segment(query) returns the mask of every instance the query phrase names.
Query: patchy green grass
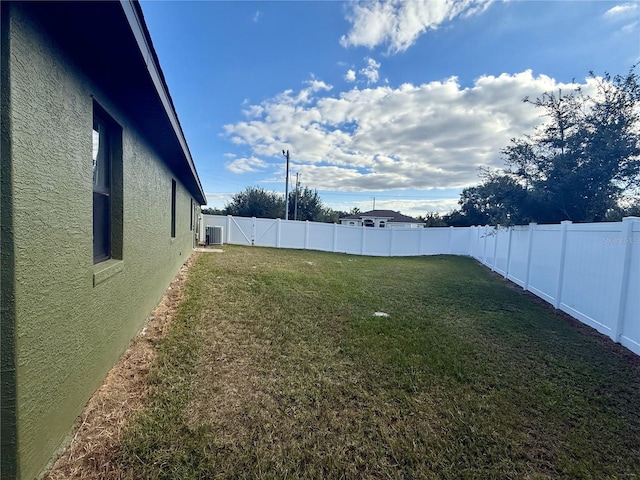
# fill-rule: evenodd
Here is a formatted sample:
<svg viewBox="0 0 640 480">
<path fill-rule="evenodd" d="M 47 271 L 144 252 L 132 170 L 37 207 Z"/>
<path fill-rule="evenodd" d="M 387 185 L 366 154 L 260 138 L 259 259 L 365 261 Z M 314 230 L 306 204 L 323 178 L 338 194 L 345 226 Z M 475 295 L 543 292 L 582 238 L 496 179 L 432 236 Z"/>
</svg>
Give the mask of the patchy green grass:
<svg viewBox="0 0 640 480">
<path fill-rule="evenodd" d="M 640 478 L 640 360 L 587 328 L 557 313 L 467 258 L 441 256 L 416 258 L 372 258 L 313 252 L 226 246 L 223 254 L 203 254 L 193 266 L 179 313 L 170 333 L 160 346 L 160 355 L 151 375 L 153 389 L 149 405 L 127 430 L 120 459 L 133 478 L 174 479 L 245 478 L 440 478 Z"/>
</svg>

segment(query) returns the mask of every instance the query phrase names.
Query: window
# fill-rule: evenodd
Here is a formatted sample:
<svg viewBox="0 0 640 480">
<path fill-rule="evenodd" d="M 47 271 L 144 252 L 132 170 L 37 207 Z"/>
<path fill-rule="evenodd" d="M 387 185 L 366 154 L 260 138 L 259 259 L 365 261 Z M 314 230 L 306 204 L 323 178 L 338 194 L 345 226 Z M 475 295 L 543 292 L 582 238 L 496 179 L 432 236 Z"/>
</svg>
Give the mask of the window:
<svg viewBox="0 0 640 480">
<path fill-rule="evenodd" d="M 122 248 L 122 159 L 121 142 L 122 132 L 120 128 L 104 111 L 94 104 L 92 139 L 93 185 L 93 259 L 95 264 L 111 258 L 121 258 Z"/>
<path fill-rule="evenodd" d="M 111 174 L 108 127 L 94 114 L 93 127 L 93 239 L 93 250 L 94 264 L 110 258 L 111 246 L 110 196 Z"/>
<path fill-rule="evenodd" d="M 374 227 L 374 221 L 370 219 L 365 219 L 363 223 L 365 227 Z"/>
<path fill-rule="evenodd" d="M 386 224 L 385 225 L 385 221 L 380 221 L 379 223 L 379 227 L 381 228 L 385 228 Z"/>
<path fill-rule="evenodd" d="M 171 189 L 171 237 L 174 238 L 176 237 L 176 181 L 172 178 Z"/>
</svg>

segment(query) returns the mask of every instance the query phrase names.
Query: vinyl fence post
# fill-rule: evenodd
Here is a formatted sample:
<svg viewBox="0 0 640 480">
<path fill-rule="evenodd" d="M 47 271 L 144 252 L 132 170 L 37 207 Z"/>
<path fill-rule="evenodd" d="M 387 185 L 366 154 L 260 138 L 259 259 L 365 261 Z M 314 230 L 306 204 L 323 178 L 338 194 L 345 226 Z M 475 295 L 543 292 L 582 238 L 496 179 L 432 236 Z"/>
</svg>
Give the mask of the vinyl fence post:
<svg viewBox="0 0 640 480">
<path fill-rule="evenodd" d="M 480 226 L 475 225 L 477 226 L 472 227 L 474 228 L 473 243 L 473 250 L 472 254 L 475 259 L 480 260 L 479 250 L 480 234 Z"/>
<path fill-rule="evenodd" d="M 510 267 L 511 249 L 512 237 L 512 233 L 513 227 L 509 225 L 508 230 L 508 236 L 507 241 L 508 239 L 507 254 L 507 261 L 504 275 L 505 279 L 508 279 L 509 275 Z"/>
<path fill-rule="evenodd" d="M 468 253 L 472 258 L 476 258 L 477 242 L 477 237 L 476 226 L 466 227 L 469 229 L 468 236 Z"/>
<path fill-rule="evenodd" d="M 488 226 L 486 225 L 482 228 L 484 229 L 483 242 L 483 254 L 482 263 L 485 265 L 487 265 L 486 260 L 486 256 L 487 236 L 487 230 Z"/>
<path fill-rule="evenodd" d="M 276 220 L 276 248 L 280 248 L 281 244 L 281 219 L 279 218 L 277 219 Z"/>
<path fill-rule="evenodd" d="M 392 228 L 390 228 L 389 250 L 389 256 L 393 256 L 394 240 L 394 229 Z"/>
<path fill-rule="evenodd" d="M 529 226 L 527 246 L 527 250 L 526 271 L 524 277 L 524 282 L 523 289 L 528 290 L 530 278 L 531 265 L 532 259 L 532 252 L 533 238 L 534 234 L 537 224 L 535 223 L 530 223 Z"/>
<path fill-rule="evenodd" d="M 453 245 L 454 227 L 452 226 L 449 227 L 448 246 L 448 254 L 452 254 L 453 252 Z"/>
<path fill-rule="evenodd" d="M 361 231 L 361 246 L 360 255 L 364 255 L 365 247 L 365 235 L 366 229 L 369 227 L 365 227 L 363 224 Z"/>
<path fill-rule="evenodd" d="M 231 241 L 231 229 L 232 217 L 231 215 L 227 215 L 226 222 L 226 242 L 228 245 Z"/>
<path fill-rule="evenodd" d="M 497 260 L 496 262 L 497 248 L 498 243 L 499 229 L 500 225 L 498 223 L 494 229 L 495 234 L 493 252 L 493 263 L 491 266 L 491 270 L 495 272 L 496 268 Z"/>
<path fill-rule="evenodd" d="M 554 308 L 560 308 L 563 287 L 564 273 L 564 268 L 566 252 L 566 246 L 567 230 L 568 226 L 572 224 L 572 222 L 567 220 L 561 222 L 561 228 L 560 235 L 561 233 L 560 244 L 560 254 L 558 276 L 556 293 L 554 301 Z"/>
<path fill-rule="evenodd" d="M 620 275 L 621 281 L 618 304 L 613 326 L 612 325 L 611 338 L 612 340 L 619 343 L 624 330 L 624 324 L 626 312 L 626 308 L 630 270 L 630 267 L 634 245 L 633 244 L 633 226 L 636 221 L 640 221 L 640 217 L 624 217 L 621 226 L 621 239 L 624 243 L 624 247 L 622 251 L 620 262 Z"/>
<path fill-rule="evenodd" d="M 339 224 L 335 223 L 333 225 L 333 238 L 332 251 L 335 252 L 337 251 L 338 235 L 338 225 Z"/>
<path fill-rule="evenodd" d="M 254 246 L 255 244 L 256 239 L 257 235 L 257 224 L 256 217 L 252 217 L 251 230 L 251 245 Z"/>
<path fill-rule="evenodd" d="M 304 241 L 304 249 L 308 249 L 309 247 L 309 233 L 310 229 L 309 222 L 307 219 L 305 222 L 305 229 L 304 236 L 305 234 Z"/>
</svg>

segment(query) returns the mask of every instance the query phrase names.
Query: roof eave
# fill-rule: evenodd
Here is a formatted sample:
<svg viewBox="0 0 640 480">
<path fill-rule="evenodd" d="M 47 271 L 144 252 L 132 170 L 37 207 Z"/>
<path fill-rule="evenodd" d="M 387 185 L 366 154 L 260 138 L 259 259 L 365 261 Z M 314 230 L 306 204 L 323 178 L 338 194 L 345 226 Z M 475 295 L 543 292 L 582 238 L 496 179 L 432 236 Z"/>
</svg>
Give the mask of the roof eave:
<svg viewBox="0 0 640 480">
<path fill-rule="evenodd" d="M 195 182 L 199 195 L 195 195 L 197 200 L 203 205 L 207 203 L 205 194 L 178 118 L 160 67 L 156 60 L 157 57 L 151 43 L 150 36 L 142 15 L 139 4 L 134 0 L 119 0 L 130 28 L 133 34 L 139 50 L 144 60 L 149 74 L 168 119 L 179 143 L 188 167 Z"/>
</svg>

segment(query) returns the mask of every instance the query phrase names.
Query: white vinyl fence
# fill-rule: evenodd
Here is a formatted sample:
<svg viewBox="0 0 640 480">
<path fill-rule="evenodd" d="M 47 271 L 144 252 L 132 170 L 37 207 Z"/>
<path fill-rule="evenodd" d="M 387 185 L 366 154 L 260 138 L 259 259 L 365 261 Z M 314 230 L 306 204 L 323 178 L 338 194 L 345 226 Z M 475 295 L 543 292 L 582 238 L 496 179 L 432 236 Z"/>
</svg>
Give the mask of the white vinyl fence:
<svg viewBox="0 0 640 480">
<path fill-rule="evenodd" d="M 621 222 L 582 224 L 563 222 L 559 225 L 531 225 L 508 227 L 449 227 L 402 229 L 370 228 L 321 223 L 203 215 L 204 226 L 221 226 L 225 243 L 299 249 L 306 249 L 374 256 L 412 256 L 446 254 L 471 256 L 501 275 L 640 355 L 640 218 L 630 217 Z"/>
</svg>

